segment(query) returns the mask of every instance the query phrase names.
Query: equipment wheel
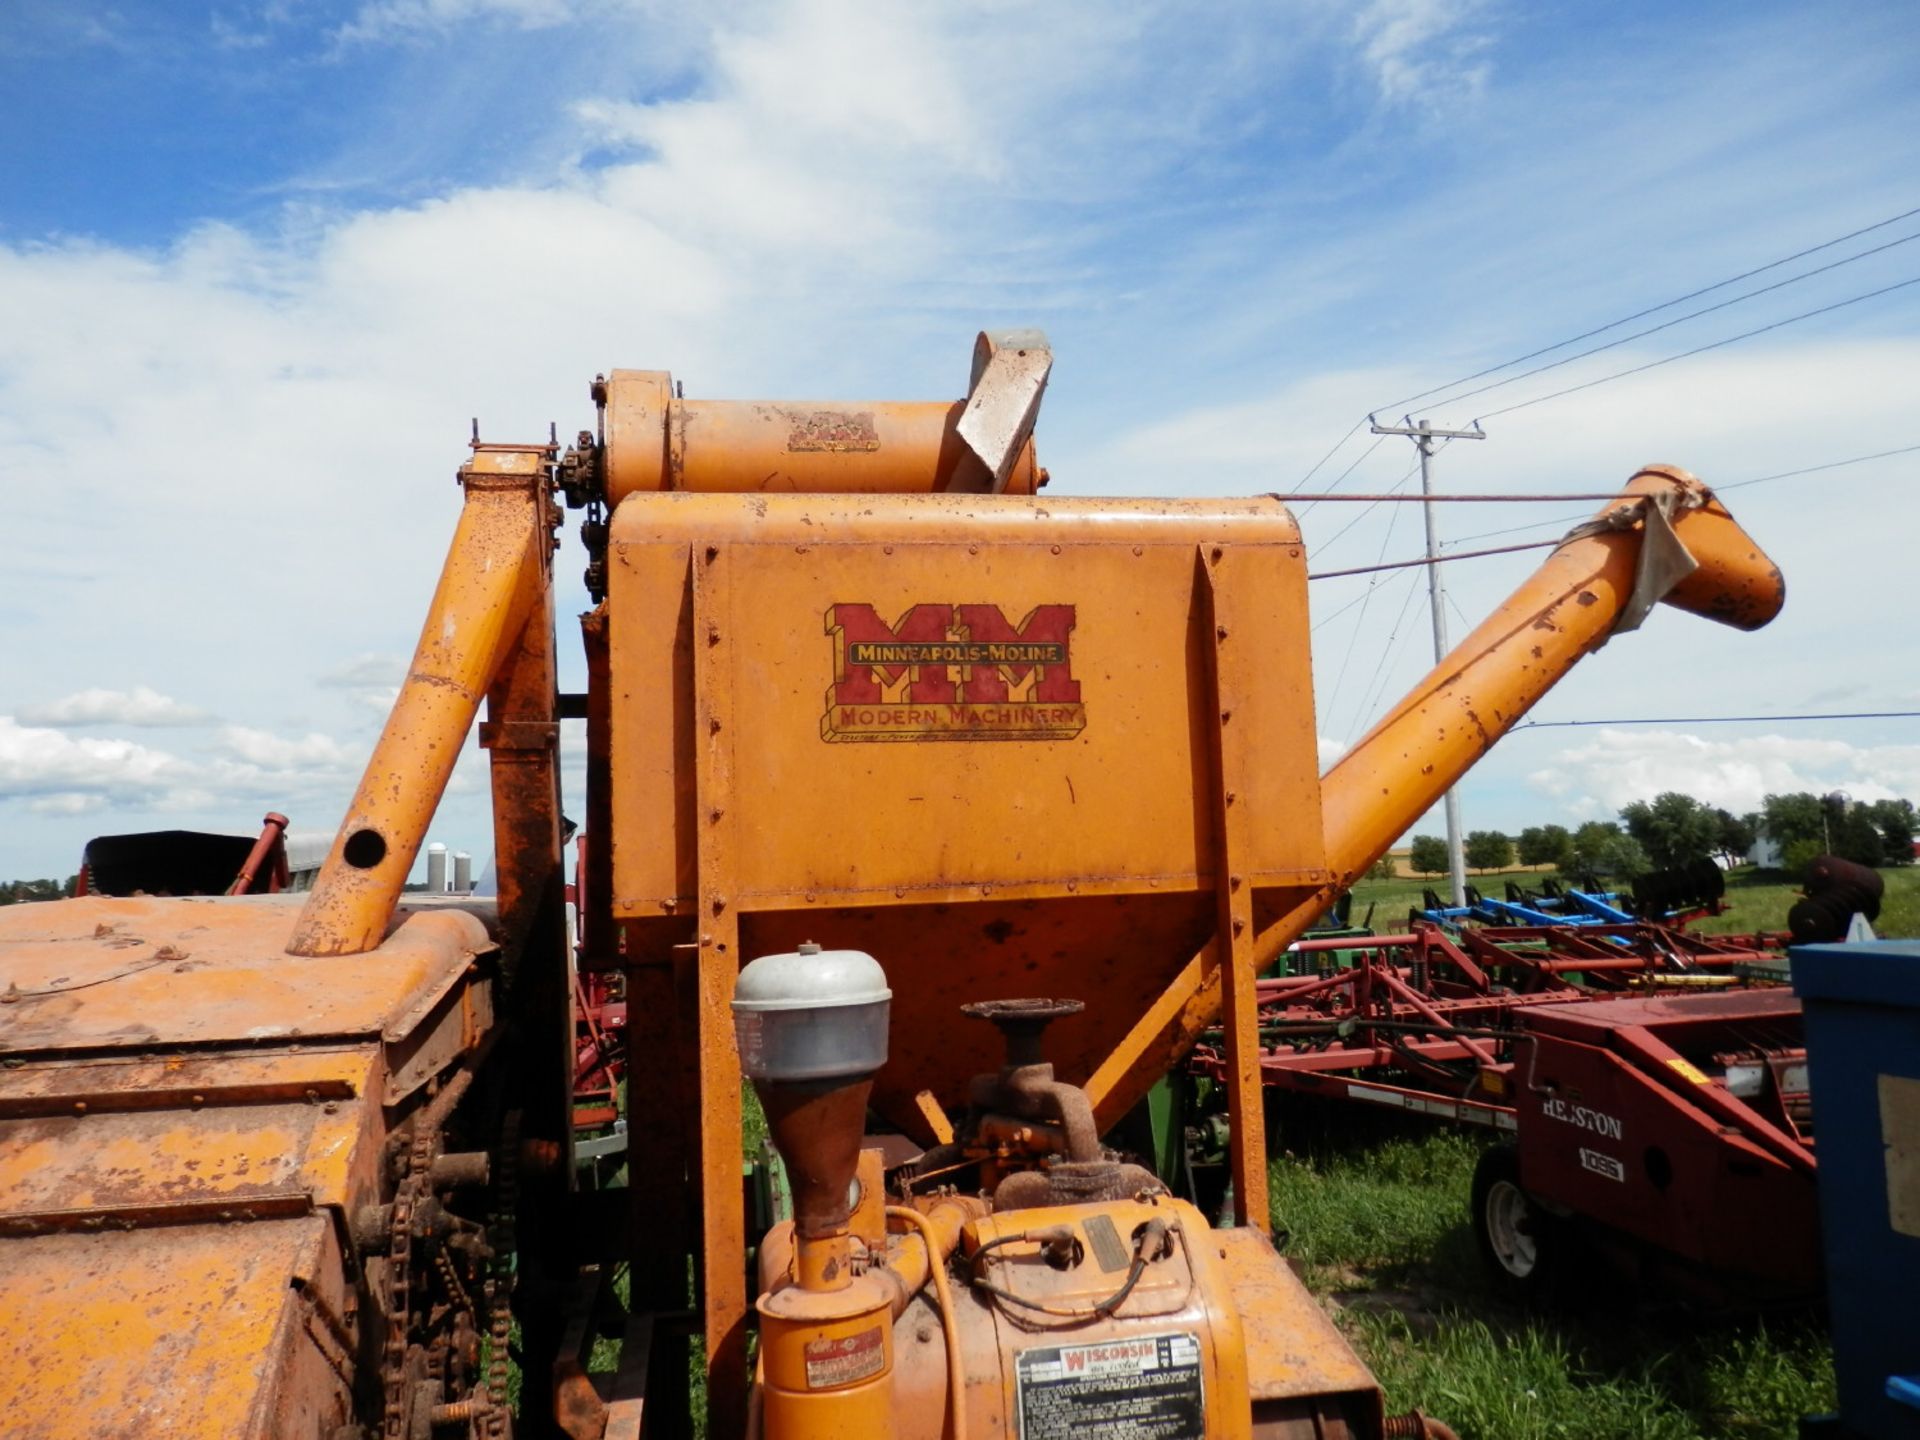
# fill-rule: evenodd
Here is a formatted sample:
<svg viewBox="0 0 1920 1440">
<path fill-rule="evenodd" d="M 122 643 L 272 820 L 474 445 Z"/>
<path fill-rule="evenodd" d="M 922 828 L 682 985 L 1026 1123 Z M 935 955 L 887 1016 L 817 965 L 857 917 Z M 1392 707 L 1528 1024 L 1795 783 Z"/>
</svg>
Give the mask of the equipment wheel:
<svg viewBox="0 0 1920 1440">
<path fill-rule="evenodd" d="M 1563 1260 L 1564 1238 L 1561 1225 L 1535 1202 L 1520 1185 L 1517 1147 L 1506 1143 L 1486 1150 L 1477 1164 L 1471 1191 L 1471 1208 L 1475 1237 L 1482 1257 L 1496 1283 L 1516 1297 L 1535 1298 L 1544 1295 Z"/>
</svg>

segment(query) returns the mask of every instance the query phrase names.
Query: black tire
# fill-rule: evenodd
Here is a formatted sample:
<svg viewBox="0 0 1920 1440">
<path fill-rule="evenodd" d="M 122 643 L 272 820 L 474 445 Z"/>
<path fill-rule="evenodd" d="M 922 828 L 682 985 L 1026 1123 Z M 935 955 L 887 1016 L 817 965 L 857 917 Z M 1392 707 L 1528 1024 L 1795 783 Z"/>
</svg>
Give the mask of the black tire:
<svg viewBox="0 0 1920 1440">
<path fill-rule="evenodd" d="M 1506 1143 L 1485 1150 L 1477 1164 L 1471 1190 L 1471 1220 L 1479 1253 L 1496 1287 L 1517 1299 L 1536 1300 L 1548 1296 L 1565 1261 L 1565 1228 L 1520 1186 L 1517 1147 Z"/>
</svg>

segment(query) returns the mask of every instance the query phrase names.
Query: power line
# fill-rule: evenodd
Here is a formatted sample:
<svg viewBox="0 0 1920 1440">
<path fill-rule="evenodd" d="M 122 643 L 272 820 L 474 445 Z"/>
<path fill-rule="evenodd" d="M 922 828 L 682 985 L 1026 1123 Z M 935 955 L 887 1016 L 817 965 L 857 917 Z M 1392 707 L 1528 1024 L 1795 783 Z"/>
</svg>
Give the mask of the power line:
<svg viewBox="0 0 1920 1440">
<path fill-rule="evenodd" d="M 1336 494 L 1320 492 L 1309 495 L 1271 495 L 1275 500 L 1302 499 L 1335 503 L 1425 503 L 1429 497 L 1433 503 L 1548 503 L 1576 501 L 1631 500 L 1645 498 L 1641 493 L 1623 490 L 1587 492 L 1544 492 L 1435 494 L 1430 497 L 1419 495 L 1403 495 L 1394 491 L 1371 493 Z"/>
<path fill-rule="evenodd" d="M 1490 419 L 1543 403 L 1701 354 L 1793 324 L 1891 293 L 1920 283 L 1920 275 L 1900 282 L 1823 306 L 1682 352 L 1485 413 L 1476 420 Z"/>
<path fill-rule="evenodd" d="M 1589 517 L 1585 511 L 1534 523 L 1504 528 L 1463 536 L 1448 544 L 1456 546 L 1479 540 L 1540 529 L 1571 525 Z"/>
<path fill-rule="evenodd" d="M 1383 695 L 1386 683 L 1391 673 L 1390 665 L 1396 662 L 1413 635 L 1415 627 L 1408 627 L 1403 634 L 1401 628 L 1419 588 L 1417 578 L 1413 581 L 1403 598 L 1402 605 L 1390 629 L 1375 671 L 1362 695 L 1360 707 L 1346 737 L 1346 743 L 1349 747 Z M 1396 635 L 1400 642 L 1395 645 Z"/>
<path fill-rule="evenodd" d="M 1909 718 L 1920 718 L 1920 711 L 1886 711 L 1757 715 L 1656 717 L 1636 717 L 1595 720 L 1529 720 L 1516 725 L 1512 729 L 1646 725 L 1775 723 L 1817 721 L 1823 722 Z"/>
<path fill-rule="evenodd" d="M 1920 452 L 1920 443 L 1778 473 L 1709 486 L 1716 493 L 1737 488 L 1834 470 L 1872 461 L 1911 453 Z M 1588 517 L 1585 511 L 1565 516 L 1467 535 L 1448 543 L 1455 545 L 1547 528 L 1570 525 Z"/>
<path fill-rule="evenodd" d="M 1456 560 L 1465 560 L 1538 549 L 1559 547 L 1564 541 L 1556 539 L 1448 554 L 1424 556 L 1413 559 L 1309 574 L 1309 580 L 1337 578 L 1388 571 L 1437 565 Z"/>
<path fill-rule="evenodd" d="M 1355 623 L 1349 642 L 1329 696 L 1327 709 L 1330 716 L 1337 706 L 1345 676 L 1356 649 L 1359 637 L 1372 596 L 1379 583 L 1377 579 L 1370 582 L 1362 598 L 1361 612 Z M 1389 521 L 1378 556 L 1384 556 L 1400 511 L 1389 511 Z"/>
<path fill-rule="evenodd" d="M 1735 482 L 1710 488 L 1721 490 L 1737 488 L 1841 468 L 1874 460 L 1920 451 L 1920 444 L 1914 444 L 1873 454 L 1854 457 L 1847 459 Z"/>
<path fill-rule="evenodd" d="M 1365 589 L 1359 594 L 1355 596 L 1337 609 L 1312 625 L 1310 633 L 1316 633 L 1341 615 L 1361 604 L 1367 597 L 1370 591 Z"/>
<path fill-rule="evenodd" d="M 1376 410 L 1392 410 L 1550 353 L 1694 299 L 1916 216 L 1920 216 L 1920 206 L 1847 233 L 1651 307 L 1646 308 L 1570 338 L 1444 383 L 1426 391 L 1380 406 Z M 1355 432 L 1350 430 L 1341 444 Z"/>
<path fill-rule="evenodd" d="M 1456 551 L 1440 555 L 1309 574 L 1310 580 L 1346 577 L 1385 571 L 1555 547 L 1564 541 L 1554 539 L 1467 551 Z M 1720 491 L 1828 471 L 1883 458 L 1920 451 L 1920 443 L 1885 451 L 1745 480 L 1708 488 Z M 1575 515 L 1463 537 L 1458 543 L 1575 522 L 1586 517 Z M 1434 499 L 1465 497 L 1439 497 Z"/>
<path fill-rule="evenodd" d="M 1345 445 L 1366 422 L 1364 418 L 1356 421 L 1350 429 L 1302 477 L 1295 488 L 1302 486 L 1330 460 L 1335 453 Z"/>
<path fill-rule="evenodd" d="M 1473 389 L 1441 398 L 1427 408 L 1455 405 L 1459 402 L 1576 362 L 1786 287 L 1882 252 L 1920 239 L 1920 231 L 1801 273 L 1619 338 Z"/>
<path fill-rule="evenodd" d="M 1318 553 L 1323 553 L 1361 522 L 1379 506 L 1381 500 L 1369 505 L 1326 541 L 1314 547 Z M 1396 496 L 1419 469 L 1418 460 L 1400 478 L 1388 493 Z"/>
<path fill-rule="evenodd" d="M 1524 363 L 1706 295 L 1920 215 L 1918 206 L 1686 293 L 1656 305 L 1650 306 L 1576 335 L 1440 384 L 1427 390 L 1375 407 L 1374 412 L 1396 409 Z M 1307 472 L 1297 484 L 1304 485 L 1359 431 L 1365 420 L 1358 420 Z"/>
<path fill-rule="evenodd" d="M 1305 514 L 1319 501 L 1341 498 L 1332 495 L 1331 491 L 1346 480 L 1360 464 L 1364 463 L 1384 442 L 1385 436 L 1378 439 L 1338 476 L 1330 483 L 1328 492 L 1317 495 L 1303 495 L 1297 490 L 1285 498 L 1290 499 L 1305 499 L 1307 503 L 1301 514 Z"/>
</svg>

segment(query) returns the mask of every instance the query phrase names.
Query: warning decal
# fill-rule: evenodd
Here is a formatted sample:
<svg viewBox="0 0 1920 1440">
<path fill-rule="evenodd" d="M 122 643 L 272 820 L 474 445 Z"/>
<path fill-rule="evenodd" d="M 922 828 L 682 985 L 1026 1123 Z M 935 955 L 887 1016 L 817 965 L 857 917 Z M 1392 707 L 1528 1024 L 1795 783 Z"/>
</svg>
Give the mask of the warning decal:
<svg viewBox="0 0 1920 1440">
<path fill-rule="evenodd" d="M 1191 1332 L 1177 1332 L 1102 1343 L 1034 1348 L 1021 1352 L 1017 1360 L 1020 1440 L 1187 1440 L 1199 1440 L 1205 1434 L 1201 1353 L 1198 1335 Z"/>
<path fill-rule="evenodd" d="M 851 1335 L 807 1341 L 804 1353 L 808 1389 L 828 1389 L 850 1384 L 878 1373 L 885 1368 L 886 1361 L 882 1331 L 878 1325 Z"/>
</svg>

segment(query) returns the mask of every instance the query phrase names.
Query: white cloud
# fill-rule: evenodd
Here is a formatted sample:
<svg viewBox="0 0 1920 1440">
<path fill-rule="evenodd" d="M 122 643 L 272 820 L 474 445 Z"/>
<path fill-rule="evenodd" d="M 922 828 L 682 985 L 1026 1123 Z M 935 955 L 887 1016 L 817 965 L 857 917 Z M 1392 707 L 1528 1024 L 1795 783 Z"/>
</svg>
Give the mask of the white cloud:
<svg viewBox="0 0 1920 1440">
<path fill-rule="evenodd" d="M 130 803 L 159 797 L 188 770 L 175 755 L 125 740 L 70 736 L 57 729 L 23 726 L 12 716 L 0 716 L 0 800 L 70 795 L 95 796 L 110 802 Z"/>
<path fill-rule="evenodd" d="M 61 728 L 96 725 L 116 725 L 142 727 L 175 727 L 205 724 L 212 718 L 205 712 L 185 705 L 146 686 L 136 686 L 128 692 L 94 687 L 69 695 L 45 705 L 22 707 L 17 718 L 26 724 Z"/>
<path fill-rule="evenodd" d="M 444 31 L 476 22 L 501 23 L 524 29 L 550 28 L 597 10 L 605 12 L 617 7 L 578 0 L 374 0 L 359 7 L 351 21 L 340 28 L 336 38 L 347 43 L 372 42 L 401 36 Z"/>
<path fill-rule="evenodd" d="M 366 750 L 317 732 L 284 736 L 244 726 L 224 726 L 211 745 L 195 753 L 178 754 L 121 738 L 76 737 L 60 729 L 24 725 L 13 716 L 0 716 L 0 802 L 21 801 L 37 814 L 77 817 L 105 808 L 146 811 L 173 821 L 190 814 L 233 809 L 241 800 L 306 801 L 324 810 L 341 803 L 365 762 Z"/>
<path fill-rule="evenodd" d="M 220 745 L 228 754 L 246 764 L 274 771 L 342 771 L 364 764 L 365 753 L 356 747 L 348 747 L 326 735 L 313 732 L 301 737 L 284 736 L 243 726 L 227 726 L 220 733 Z"/>
<path fill-rule="evenodd" d="M 91 813 L 106 808 L 108 801 L 102 795 L 76 792 L 67 792 L 51 795 L 35 797 L 27 802 L 27 807 L 32 813 L 62 817 L 75 817 Z"/>
<path fill-rule="evenodd" d="M 1479 0 L 1371 0 L 1353 20 L 1353 34 L 1383 100 L 1391 104 L 1417 103 L 1435 111 L 1463 95 L 1484 89 L 1492 69 L 1484 54 L 1492 42 L 1484 31 L 1467 28 L 1484 7 Z"/>
<path fill-rule="evenodd" d="M 408 661 L 406 656 L 396 653 L 366 653 L 354 657 L 318 675 L 315 682 L 322 686 L 341 688 L 380 687 L 397 685 L 405 674 Z"/>
<path fill-rule="evenodd" d="M 319 687 L 343 691 L 355 707 L 385 716 L 399 693 L 399 682 L 405 676 L 408 662 L 405 656 L 392 653 L 360 655 L 318 676 L 315 682 Z"/>
<path fill-rule="evenodd" d="M 1920 745 L 1858 745 L 1840 740 L 1765 734 L 1721 740 L 1678 732 L 1602 729 L 1591 742 L 1559 752 L 1552 767 L 1536 770 L 1528 777 L 1529 785 L 1582 817 L 1609 816 L 1626 804 L 1674 790 L 1739 814 L 1758 809 L 1765 795 L 1804 791 L 1819 794 L 1841 789 L 1860 801 L 1920 796 Z"/>
</svg>

